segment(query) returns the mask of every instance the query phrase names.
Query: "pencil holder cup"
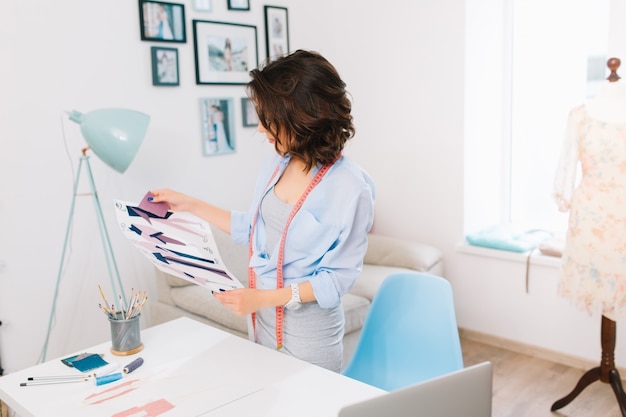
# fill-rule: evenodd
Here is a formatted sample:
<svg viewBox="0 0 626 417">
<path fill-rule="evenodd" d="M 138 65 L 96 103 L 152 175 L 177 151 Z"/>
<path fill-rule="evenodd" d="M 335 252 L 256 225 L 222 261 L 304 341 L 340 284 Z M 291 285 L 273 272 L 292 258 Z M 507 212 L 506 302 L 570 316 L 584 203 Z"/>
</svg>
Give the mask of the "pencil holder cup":
<svg viewBox="0 0 626 417">
<path fill-rule="evenodd" d="M 140 321 L 139 323 L 140 314 L 127 320 L 124 317 L 123 313 L 120 312 L 116 314 L 115 318 L 110 317 L 109 320 L 110 324 L 112 345 L 110 350 L 115 355 L 123 356 L 135 354 L 143 349 L 143 344 L 140 337 Z"/>
</svg>

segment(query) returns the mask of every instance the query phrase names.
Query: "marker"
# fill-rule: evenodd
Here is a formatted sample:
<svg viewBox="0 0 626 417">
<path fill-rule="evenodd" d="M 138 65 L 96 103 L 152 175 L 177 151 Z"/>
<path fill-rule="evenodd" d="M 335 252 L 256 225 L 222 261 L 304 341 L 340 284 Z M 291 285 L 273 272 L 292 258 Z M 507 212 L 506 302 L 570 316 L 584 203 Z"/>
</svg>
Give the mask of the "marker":
<svg viewBox="0 0 626 417">
<path fill-rule="evenodd" d="M 143 358 L 139 357 L 127 365 L 123 368 L 123 372 L 126 374 L 133 372 L 136 369 L 143 364 L 144 361 Z"/>
<path fill-rule="evenodd" d="M 108 364 L 95 369 L 94 370 L 93 374 L 97 377 L 111 374 L 119 370 L 119 365 L 115 363 L 110 363 Z"/>
</svg>

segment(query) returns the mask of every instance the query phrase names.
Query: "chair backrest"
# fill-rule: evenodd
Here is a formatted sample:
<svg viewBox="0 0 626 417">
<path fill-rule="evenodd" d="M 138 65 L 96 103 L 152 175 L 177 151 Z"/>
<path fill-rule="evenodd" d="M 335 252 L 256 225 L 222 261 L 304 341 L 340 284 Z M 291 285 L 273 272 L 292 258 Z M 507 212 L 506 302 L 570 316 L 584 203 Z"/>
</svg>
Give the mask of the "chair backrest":
<svg viewBox="0 0 626 417">
<path fill-rule="evenodd" d="M 374 298 L 365 320 L 355 352 L 350 362 L 342 373 L 347 376 L 388 391 L 392 391 L 463 368 L 463 360 L 459 334 L 456 320 L 452 289 L 448 281 L 443 278 L 425 273 L 414 272 L 392 274 L 384 280 Z"/>
</svg>

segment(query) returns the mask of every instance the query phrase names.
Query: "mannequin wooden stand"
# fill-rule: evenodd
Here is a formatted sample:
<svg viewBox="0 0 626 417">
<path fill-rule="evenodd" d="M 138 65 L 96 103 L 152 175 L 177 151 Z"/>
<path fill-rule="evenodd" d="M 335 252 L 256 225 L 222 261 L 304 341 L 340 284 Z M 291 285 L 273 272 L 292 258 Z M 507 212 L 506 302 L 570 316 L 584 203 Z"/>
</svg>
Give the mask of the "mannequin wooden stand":
<svg viewBox="0 0 626 417">
<path fill-rule="evenodd" d="M 551 408 L 551 411 L 555 411 L 565 406 L 575 399 L 588 385 L 598 380 L 605 383 L 610 383 L 619 404 L 622 416 L 626 417 L 626 395 L 623 389 L 619 373 L 615 367 L 614 358 L 614 353 L 616 341 L 616 322 L 602 315 L 601 332 L 602 354 L 601 363 L 599 367 L 592 368 L 583 375 L 574 389 L 571 393 L 554 403 Z"/>
</svg>

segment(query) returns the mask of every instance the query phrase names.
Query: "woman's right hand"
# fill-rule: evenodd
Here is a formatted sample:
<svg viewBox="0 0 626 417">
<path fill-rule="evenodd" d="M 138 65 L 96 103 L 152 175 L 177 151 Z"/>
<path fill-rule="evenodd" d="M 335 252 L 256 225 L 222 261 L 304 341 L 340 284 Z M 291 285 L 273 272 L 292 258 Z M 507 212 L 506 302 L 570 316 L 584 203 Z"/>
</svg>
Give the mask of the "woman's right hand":
<svg viewBox="0 0 626 417">
<path fill-rule="evenodd" d="M 151 201 L 155 203 L 163 202 L 167 203 L 172 211 L 192 211 L 192 206 L 197 200 L 191 196 L 168 189 L 160 189 L 156 190 L 152 190 L 151 192 L 153 196 Z"/>
</svg>

